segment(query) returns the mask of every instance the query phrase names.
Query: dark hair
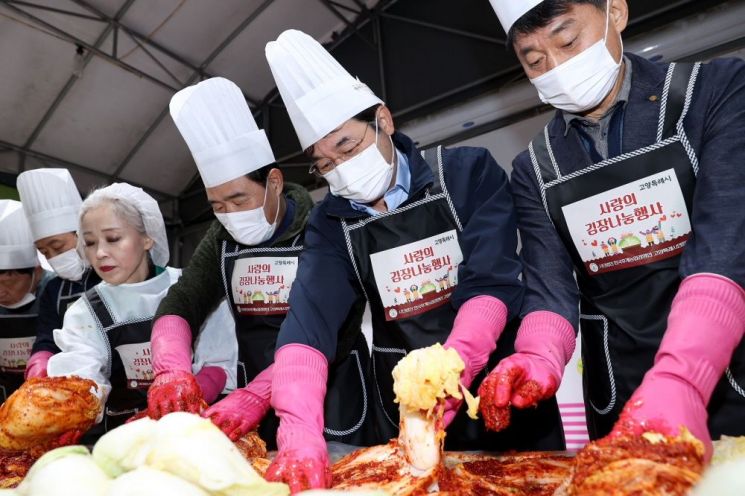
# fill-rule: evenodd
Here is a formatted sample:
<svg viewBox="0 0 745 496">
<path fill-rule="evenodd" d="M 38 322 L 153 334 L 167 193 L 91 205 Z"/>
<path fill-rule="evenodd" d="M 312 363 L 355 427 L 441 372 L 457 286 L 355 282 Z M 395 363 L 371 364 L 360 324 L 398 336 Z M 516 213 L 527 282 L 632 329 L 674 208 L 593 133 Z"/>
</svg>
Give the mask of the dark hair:
<svg viewBox="0 0 745 496">
<path fill-rule="evenodd" d="M 352 119 L 355 120 L 367 123 L 371 123 L 375 121 L 377 115 L 377 111 L 381 104 L 376 104 L 368 108 L 355 115 Z"/>
<path fill-rule="evenodd" d="M 355 120 L 366 123 L 373 123 L 376 119 L 377 111 L 381 104 L 376 104 L 360 112 L 351 118 L 350 120 Z M 313 153 L 314 145 L 312 145 L 304 150 L 304 154 L 309 157 L 312 157 Z"/>
<path fill-rule="evenodd" d="M 277 168 L 276 162 L 262 167 L 249 173 L 244 176 L 252 181 L 260 184 L 266 187 L 266 182 L 269 174 L 272 169 Z"/>
<path fill-rule="evenodd" d="M 555 18 L 568 12 L 573 5 L 584 4 L 590 4 L 604 11 L 608 0 L 544 0 L 516 21 L 511 28 L 508 34 L 508 48 L 513 45 L 517 34 L 528 34 L 546 26 Z"/>
<path fill-rule="evenodd" d="M 34 270 L 35 270 L 35 266 L 30 268 L 8 269 L 6 269 L 0 270 L 0 275 L 6 275 L 4 274 L 13 275 L 17 274 L 22 275 L 32 275 Z"/>
</svg>

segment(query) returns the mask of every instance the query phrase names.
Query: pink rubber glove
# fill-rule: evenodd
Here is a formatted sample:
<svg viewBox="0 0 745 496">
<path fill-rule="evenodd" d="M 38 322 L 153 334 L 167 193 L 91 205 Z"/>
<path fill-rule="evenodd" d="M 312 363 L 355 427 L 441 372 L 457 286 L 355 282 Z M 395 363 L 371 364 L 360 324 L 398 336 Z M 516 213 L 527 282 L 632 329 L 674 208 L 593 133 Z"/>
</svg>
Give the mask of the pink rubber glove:
<svg viewBox="0 0 745 496">
<path fill-rule="evenodd" d="M 443 348 L 451 348 L 456 350 L 465 363 L 465 367 L 460 381 L 466 388 L 470 387 L 473 380 L 485 367 L 491 354 L 496 348 L 497 342 L 505 326 L 508 314 L 507 306 L 500 300 L 490 296 L 483 295 L 472 298 L 463 304 L 459 310 L 455 319 L 452 330 Z M 463 401 L 452 397 L 446 401 L 443 420 L 446 429 L 454 418 Z"/>
<path fill-rule="evenodd" d="M 26 379 L 35 378 L 42 378 L 47 377 L 47 363 L 54 354 L 48 351 L 38 351 L 31 356 L 28 361 L 26 366 L 24 378 Z"/>
<path fill-rule="evenodd" d="M 236 441 L 250 431 L 255 429 L 266 414 L 270 407 L 271 390 L 273 373 L 273 364 L 254 378 L 246 387 L 234 391 L 225 398 L 203 412 L 202 416 L 208 418 L 226 434 L 232 441 Z"/>
<path fill-rule="evenodd" d="M 204 366 L 195 376 L 197 382 L 202 392 L 204 401 L 208 404 L 212 404 L 224 389 L 227 381 L 227 373 L 221 367 L 215 366 Z"/>
<path fill-rule="evenodd" d="M 652 367 L 626 405 L 611 434 L 615 436 L 630 433 L 637 435 L 647 431 L 654 431 L 673 436 L 677 435 L 683 425 L 705 445 L 707 461 L 711 456 L 712 446 L 707 424 L 707 406 L 716 385 L 722 376 L 745 332 L 745 291 L 730 279 L 711 274 L 698 274 L 687 278 L 682 282 L 674 299 L 668 319 L 668 326 Z"/>
<path fill-rule="evenodd" d="M 187 321 L 177 315 L 166 315 L 158 319 L 154 324 L 151 336 L 151 347 L 155 379 L 148 391 L 148 414 L 151 418 L 158 419 L 167 414 L 176 411 L 185 411 L 199 414 L 204 400 L 202 391 L 191 370 L 192 354 L 192 335 Z"/>
<path fill-rule="evenodd" d="M 482 384 L 482 388 L 494 388 L 485 395 L 493 400 L 493 407 L 506 409 L 510 404 L 518 408 L 535 407 L 539 402 L 554 396 L 561 382 L 564 370 L 574 351 L 576 338 L 572 325 L 563 317 L 555 313 L 547 311 L 536 311 L 529 314 L 524 318 L 518 331 L 515 343 L 515 353 L 501 361 Z"/>
<path fill-rule="evenodd" d="M 277 436 L 278 454 L 268 469 L 265 476 L 267 480 L 287 483 L 292 494 L 307 489 L 326 488 L 330 486 L 331 480 L 327 448 L 323 435 L 324 419 L 323 410 L 328 372 L 328 363 L 324 355 L 314 348 L 298 344 L 290 344 L 282 347 L 275 354 L 271 404 L 280 420 Z"/>
</svg>

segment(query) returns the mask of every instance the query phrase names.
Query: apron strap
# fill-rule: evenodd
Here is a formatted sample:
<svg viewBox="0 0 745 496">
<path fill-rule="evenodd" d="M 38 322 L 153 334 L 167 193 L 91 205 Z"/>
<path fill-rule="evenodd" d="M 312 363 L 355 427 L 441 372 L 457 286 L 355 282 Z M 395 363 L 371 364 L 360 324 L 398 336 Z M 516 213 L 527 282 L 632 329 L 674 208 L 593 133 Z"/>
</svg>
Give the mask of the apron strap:
<svg viewBox="0 0 745 496">
<path fill-rule="evenodd" d="M 660 114 L 658 120 L 657 138 L 658 142 L 676 135 L 678 131 L 678 123 L 684 119 L 689 108 L 701 63 L 670 63 L 665 80 L 660 108 Z"/>
<path fill-rule="evenodd" d="M 91 312 L 99 324 L 101 329 L 106 329 L 111 327 L 114 323 L 114 319 L 109 309 L 103 300 L 95 287 L 89 290 L 85 293 L 84 298 Z"/>
<path fill-rule="evenodd" d="M 444 170 L 442 156 L 443 150 L 440 144 L 436 148 L 432 148 L 421 151 L 421 155 L 430 168 L 434 178 L 432 187 L 428 191 L 428 195 L 444 194 L 446 200 L 449 208 L 452 214 L 459 231 L 463 231 L 463 227 L 448 191 L 444 179 Z"/>
<path fill-rule="evenodd" d="M 429 148 L 420 152 L 422 157 L 429 167 L 433 175 L 434 180 L 429 192 L 434 195 L 442 192 L 442 186 L 440 170 L 440 161 L 441 145 L 434 148 Z"/>
</svg>

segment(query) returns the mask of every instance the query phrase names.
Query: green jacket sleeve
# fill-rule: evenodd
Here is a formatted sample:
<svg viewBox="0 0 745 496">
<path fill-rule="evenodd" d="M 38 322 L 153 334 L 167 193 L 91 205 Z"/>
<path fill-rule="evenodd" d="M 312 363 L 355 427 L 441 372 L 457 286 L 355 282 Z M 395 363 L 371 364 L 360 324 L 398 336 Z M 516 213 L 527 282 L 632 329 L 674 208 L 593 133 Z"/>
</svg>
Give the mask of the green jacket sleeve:
<svg viewBox="0 0 745 496">
<path fill-rule="evenodd" d="M 218 305 L 225 293 L 222 284 L 221 276 L 219 243 L 216 235 L 218 230 L 214 222 L 200 242 L 187 266 L 179 279 L 169 290 L 167 296 L 161 301 L 153 321 L 164 315 L 176 315 L 185 319 L 189 324 L 192 332 L 199 330 L 210 312 Z"/>
</svg>

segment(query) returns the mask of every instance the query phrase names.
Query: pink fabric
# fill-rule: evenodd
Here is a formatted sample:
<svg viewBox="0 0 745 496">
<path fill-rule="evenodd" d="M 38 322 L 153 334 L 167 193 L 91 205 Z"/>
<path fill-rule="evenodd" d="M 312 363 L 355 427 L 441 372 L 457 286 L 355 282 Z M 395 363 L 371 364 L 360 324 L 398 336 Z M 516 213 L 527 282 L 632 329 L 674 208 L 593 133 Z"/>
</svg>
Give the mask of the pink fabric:
<svg viewBox="0 0 745 496">
<path fill-rule="evenodd" d="M 324 355 L 314 348 L 298 344 L 289 344 L 276 351 L 272 385 L 271 404 L 280 420 L 280 424 L 277 434 L 278 454 L 266 473 L 267 480 L 286 482 L 292 493 L 311 488 L 324 488 L 330 486 L 330 470 L 326 444 L 323 435 L 324 419 L 323 410 L 328 372 L 328 363 Z"/>
<path fill-rule="evenodd" d="M 40 351 L 33 354 L 29 359 L 26 366 L 24 378 L 26 379 L 35 378 L 42 378 L 47 377 L 47 364 L 49 360 L 53 355 L 53 353 L 46 351 Z"/>
<path fill-rule="evenodd" d="M 200 387 L 204 399 L 206 403 L 210 404 L 214 402 L 225 387 L 227 379 L 227 374 L 221 367 L 213 366 L 204 366 L 196 375 L 196 380 Z"/>
<path fill-rule="evenodd" d="M 537 405 L 539 401 L 552 397 L 556 392 L 561 382 L 564 370 L 574 351 L 576 338 L 572 325 L 563 316 L 547 311 L 538 311 L 528 314 L 522 321 L 515 343 L 515 353 L 501 361 L 491 374 L 497 378 L 490 381 L 496 384 L 495 407 L 502 408 L 511 404 L 519 409 Z"/>
<path fill-rule="evenodd" d="M 155 321 L 151 335 L 151 348 L 153 360 L 153 371 L 156 376 L 162 372 L 178 370 L 192 372 L 192 334 L 188 322 L 180 316 L 174 315 L 165 315 Z"/>
<path fill-rule="evenodd" d="M 204 412 L 203 416 L 211 419 L 231 440 L 235 441 L 257 427 L 270 408 L 271 386 L 273 375 L 273 364 L 259 374 L 246 387 L 233 392 Z"/>
<path fill-rule="evenodd" d="M 745 290 L 729 279 L 711 274 L 699 274 L 687 278 L 683 281 L 674 300 L 668 319 L 668 326 L 652 367 L 646 374 L 641 384 L 625 407 L 620 420 L 614 428 L 614 434 L 630 431 L 637 432 L 653 430 L 672 435 L 677 434 L 683 425 L 705 444 L 708 458 L 711 453 L 711 441 L 707 426 L 707 416 L 706 407 L 717 383 L 722 376 L 745 332 Z"/>
<path fill-rule="evenodd" d="M 485 295 L 472 298 L 463 304 L 456 315 L 452 330 L 443 347 L 456 350 L 465 363 L 465 368 L 461 378 L 461 383 L 468 388 L 473 381 L 474 377 L 480 373 L 486 365 L 489 357 L 496 348 L 497 341 L 503 330 L 507 321 L 508 311 L 506 305 L 500 300 L 490 296 Z M 451 423 L 463 401 L 455 398 L 449 398 L 446 402 L 443 420 L 446 427 Z"/>
</svg>

